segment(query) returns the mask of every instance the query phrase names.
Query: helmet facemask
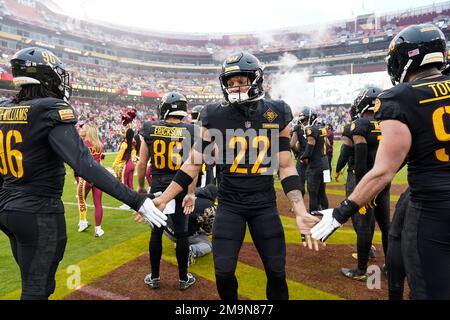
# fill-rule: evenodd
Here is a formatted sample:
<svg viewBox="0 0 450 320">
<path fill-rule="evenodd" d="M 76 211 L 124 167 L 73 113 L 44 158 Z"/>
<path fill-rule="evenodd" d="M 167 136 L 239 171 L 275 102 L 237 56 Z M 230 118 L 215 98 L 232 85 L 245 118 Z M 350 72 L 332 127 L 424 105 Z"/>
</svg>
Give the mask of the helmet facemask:
<svg viewBox="0 0 450 320">
<path fill-rule="evenodd" d="M 53 69 L 60 79 L 60 83 L 57 87 L 58 90 L 62 93 L 64 101 L 68 101 L 69 100 L 72 94 L 72 88 L 70 85 L 70 74 L 59 66 L 55 66 Z"/>
<path fill-rule="evenodd" d="M 231 104 L 239 104 L 256 101 L 261 99 L 264 95 L 264 91 L 262 85 L 263 79 L 263 75 L 262 70 L 258 69 L 256 72 L 251 71 L 247 72 L 243 71 L 227 73 L 223 74 L 219 77 L 221 86 L 226 100 Z M 246 85 L 232 86 L 233 87 L 228 86 L 228 81 L 232 78 L 238 76 L 244 77 L 248 79 Z M 245 92 L 242 92 L 242 87 L 249 87 Z M 229 90 L 234 89 L 236 90 Z"/>
</svg>

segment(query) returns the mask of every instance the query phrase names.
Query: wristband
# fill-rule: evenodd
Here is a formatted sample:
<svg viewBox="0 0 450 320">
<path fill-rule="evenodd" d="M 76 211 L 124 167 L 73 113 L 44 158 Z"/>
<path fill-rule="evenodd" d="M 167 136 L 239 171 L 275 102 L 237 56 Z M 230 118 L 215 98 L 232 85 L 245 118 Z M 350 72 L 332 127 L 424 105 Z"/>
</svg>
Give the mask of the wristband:
<svg viewBox="0 0 450 320">
<path fill-rule="evenodd" d="M 279 140 L 279 152 L 288 151 L 292 150 L 291 149 L 290 145 L 290 141 L 288 137 L 280 137 Z"/>
<path fill-rule="evenodd" d="M 187 189 L 192 182 L 193 180 L 193 178 L 182 170 L 178 170 L 178 171 L 175 176 L 174 175 L 173 181 L 180 185 L 183 189 L 183 190 Z"/>
<path fill-rule="evenodd" d="M 359 211 L 359 207 L 354 201 L 347 199 L 345 199 L 340 205 L 333 210 L 333 216 L 340 224 L 344 224 L 349 218 Z"/>
<path fill-rule="evenodd" d="M 290 175 L 292 176 L 285 177 L 281 182 L 284 193 L 287 194 L 291 191 L 294 190 L 299 190 L 300 192 L 301 181 L 300 177 L 297 175 Z"/>
</svg>

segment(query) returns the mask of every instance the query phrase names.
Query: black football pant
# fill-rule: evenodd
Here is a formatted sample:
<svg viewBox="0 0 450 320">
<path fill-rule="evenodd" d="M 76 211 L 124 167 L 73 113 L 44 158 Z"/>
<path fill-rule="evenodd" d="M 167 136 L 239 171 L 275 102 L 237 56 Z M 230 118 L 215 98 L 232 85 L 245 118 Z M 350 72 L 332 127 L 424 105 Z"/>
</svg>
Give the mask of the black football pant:
<svg viewBox="0 0 450 320">
<path fill-rule="evenodd" d="M 296 168 L 301 181 L 300 188 L 302 195 L 303 197 L 305 193 L 306 174 L 306 170 L 307 166 L 302 164 L 299 159 L 298 161 L 297 159 Z"/>
<path fill-rule="evenodd" d="M 22 289 L 21 300 L 46 300 L 55 291 L 55 274 L 59 264 L 63 257 L 67 240 L 65 218 L 63 213 L 58 214 L 28 213 L 16 211 L 0 211 L 0 229 L 8 236 L 14 258 L 18 265 L 21 273 Z"/>
<path fill-rule="evenodd" d="M 283 228 L 276 207 L 272 207 L 254 210 L 248 209 L 238 209 L 228 206 L 219 204 L 216 213 L 212 234 L 212 248 L 214 263 L 217 289 L 221 299 L 226 300 L 238 300 L 238 282 L 235 276 L 235 272 L 238 259 L 239 252 L 243 242 L 247 224 L 254 243 L 263 263 L 267 278 L 266 295 L 268 300 L 287 300 L 289 297 L 285 271 L 285 264 L 286 248 Z"/>
<path fill-rule="evenodd" d="M 175 212 L 176 213 L 168 215 L 168 219 L 170 219 L 173 225 L 173 231 L 175 238 L 176 247 L 175 251 L 176 255 L 180 280 L 187 281 L 188 259 L 189 252 L 188 231 L 188 216 L 184 215 L 182 205 L 183 198 L 187 194 L 184 191 L 175 198 L 176 203 Z M 151 235 L 149 245 L 149 252 L 152 278 L 156 278 L 160 276 L 160 263 L 162 255 L 162 238 L 164 231 L 164 227 L 158 228 L 154 225 Z M 167 176 L 155 176 L 154 174 L 152 182 L 152 192 L 163 192 L 173 177 Z"/>
<path fill-rule="evenodd" d="M 368 260 L 373 238 L 375 227 L 375 221 L 376 221 L 382 234 L 382 243 L 385 256 L 387 255 L 388 241 L 388 235 L 390 224 L 390 184 L 376 197 L 376 206 L 373 208 L 368 208 L 365 214 L 361 214 L 357 213 L 357 242 L 358 264 L 358 269 L 363 270 L 367 269 Z"/>
<path fill-rule="evenodd" d="M 308 167 L 306 171 L 307 185 L 308 192 L 309 196 L 309 212 L 313 211 L 320 210 L 328 208 L 328 200 L 326 195 L 325 184 L 323 180 L 323 172 L 321 168 L 314 168 Z"/>
<path fill-rule="evenodd" d="M 439 202 L 417 202 L 410 200 L 404 222 L 402 237 L 402 249 L 408 283 L 410 288 L 410 298 L 416 300 L 432 299 L 435 300 L 441 299 L 450 300 L 450 200 L 445 203 Z"/>
<path fill-rule="evenodd" d="M 390 226 L 389 235 L 389 244 L 386 259 L 386 265 L 388 273 L 389 300 L 403 300 L 404 282 L 406 277 L 401 246 L 401 236 L 405 217 L 410 199 L 409 192 L 409 187 L 400 197 L 397 203 L 392 221 Z"/>
</svg>

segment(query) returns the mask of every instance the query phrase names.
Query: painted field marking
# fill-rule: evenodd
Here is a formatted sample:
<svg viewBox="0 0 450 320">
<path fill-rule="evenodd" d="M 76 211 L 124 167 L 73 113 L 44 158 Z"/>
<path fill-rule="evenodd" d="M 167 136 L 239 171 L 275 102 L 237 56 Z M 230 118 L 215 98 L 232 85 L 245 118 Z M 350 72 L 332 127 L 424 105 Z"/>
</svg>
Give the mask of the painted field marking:
<svg viewBox="0 0 450 320">
<path fill-rule="evenodd" d="M 99 298 L 111 300 L 130 300 L 130 298 L 126 296 L 124 296 L 105 290 L 88 285 L 85 286 L 79 289 L 79 291 Z"/>
</svg>

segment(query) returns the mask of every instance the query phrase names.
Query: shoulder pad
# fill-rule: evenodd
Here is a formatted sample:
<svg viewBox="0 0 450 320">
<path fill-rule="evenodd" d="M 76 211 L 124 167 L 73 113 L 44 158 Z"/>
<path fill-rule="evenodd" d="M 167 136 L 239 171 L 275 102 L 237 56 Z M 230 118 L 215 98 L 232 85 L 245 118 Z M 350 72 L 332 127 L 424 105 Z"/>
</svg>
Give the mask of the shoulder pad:
<svg viewBox="0 0 450 320">
<path fill-rule="evenodd" d="M 374 112 L 375 114 L 375 119 L 379 121 L 392 119 L 393 120 L 398 120 L 402 122 L 407 123 L 405 112 L 403 112 L 405 103 L 407 105 L 411 103 L 411 86 L 406 83 L 401 83 L 379 94 L 375 102 Z"/>
</svg>

